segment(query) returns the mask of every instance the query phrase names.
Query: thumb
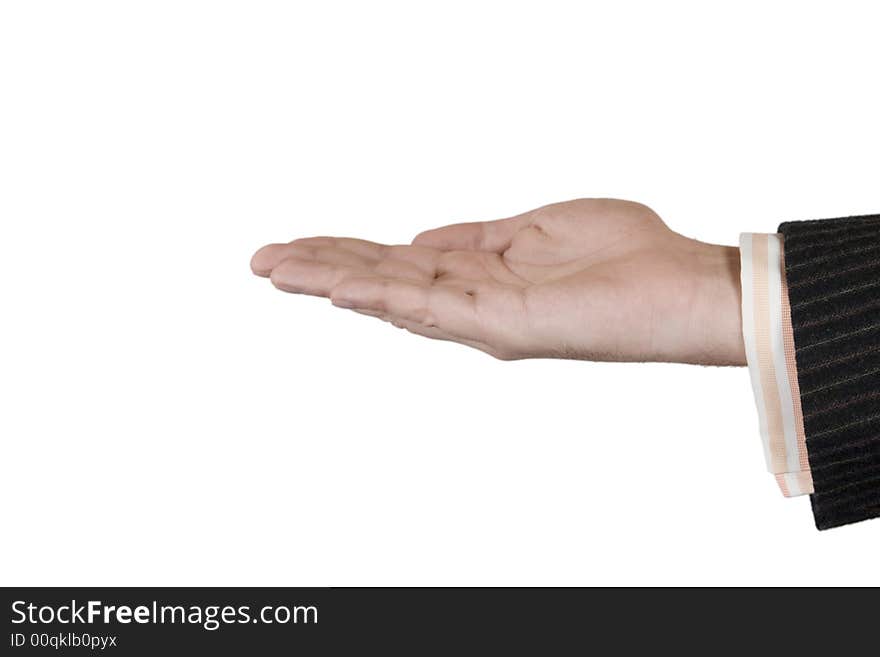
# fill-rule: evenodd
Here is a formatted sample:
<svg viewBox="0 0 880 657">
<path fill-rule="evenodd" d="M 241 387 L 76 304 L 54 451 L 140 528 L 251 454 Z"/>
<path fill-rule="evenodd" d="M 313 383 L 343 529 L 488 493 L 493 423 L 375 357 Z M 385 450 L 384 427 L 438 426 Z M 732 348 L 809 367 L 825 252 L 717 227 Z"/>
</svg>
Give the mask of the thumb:
<svg viewBox="0 0 880 657">
<path fill-rule="evenodd" d="M 416 236 L 412 244 L 444 250 L 474 250 L 496 252 L 504 251 L 509 247 L 514 235 L 520 230 L 529 224 L 529 215 L 525 214 L 514 217 L 493 221 L 460 223 L 425 231 Z"/>
</svg>

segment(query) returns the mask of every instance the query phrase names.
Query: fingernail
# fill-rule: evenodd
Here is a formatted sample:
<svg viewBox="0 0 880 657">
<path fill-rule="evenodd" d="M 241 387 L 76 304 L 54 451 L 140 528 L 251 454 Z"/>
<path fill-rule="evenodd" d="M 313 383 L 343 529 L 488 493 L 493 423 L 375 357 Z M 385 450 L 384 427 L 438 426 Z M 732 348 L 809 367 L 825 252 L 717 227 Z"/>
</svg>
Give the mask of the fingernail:
<svg viewBox="0 0 880 657">
<path fill-rule="evenodd" d="M 355 307 L 355 304 L 351 301 L 347 299 L 336 298 L 331 300 L 332 304 L 338 307 L 343 308 L 350 309 Z"/>
</svg>

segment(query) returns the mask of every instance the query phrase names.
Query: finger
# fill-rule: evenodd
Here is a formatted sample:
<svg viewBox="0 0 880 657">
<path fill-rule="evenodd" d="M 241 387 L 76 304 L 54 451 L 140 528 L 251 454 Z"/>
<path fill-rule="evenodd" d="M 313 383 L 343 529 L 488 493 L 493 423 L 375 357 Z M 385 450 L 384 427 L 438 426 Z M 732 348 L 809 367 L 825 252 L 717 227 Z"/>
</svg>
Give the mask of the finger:
<svg viewBox="0 0 880 657">
<path fill-rule="evenodd" d="M 487 251 L 499 253 L 507 249 L 517 231 L 529 225 L 531 219 L 529 213 L 510 218 L 485 222 L 478 222 L 460 223 L 426 231 L 417 235 L 413 241 L 414 245 L 446 250 L 460 250 Z"/>
<path fill-rule="evenodd" d="M 433 339 L 459 343 L 484 352 L 500 359 L 507 360 L 507 356 L 487 344 L 454 336 L 438 328 L 432 328 L 413 322 L 390 316 L 378 311 L 359 309 L 353 309 L 354 312 L 380 319 L 398 328 L 404 329 L 411 333 Z"/>
<path fill-rule="evenodd" d="M 334 247 L 322 247 L 312 248 L 299 245 L 294 248 L 286 248 L 283 253 L 297 253 L 301 255 L 289 255 L 273 266 L 270 272 L 270 279 L 277 288 L 287 292 L 321 296 L 328 296 L 333 287 L 346 277 L 376 275 L 408 281 L 424 281 L 433 279 L 433 273 L 426 273 L 424 269 L 403 260 L 391 259 L 373 261 L 346 250 Z"/>
<path fill-rule="evenodd" d="M 352 311 L 356 313 L 364 315 L 381 319 L 384 321 L 389 322 L 388 316 L 385 314 L 379 311 L 360 309 L 353 308 Z"/>
<path fill-rule="evenodd" d="M 418 323 L 400 319 L 389 319 L 391 323 L 399 328 L 404 329 L 411 333 L 432 339 L 455 342 L 482 351 L 500 359 L 507 359 L 507 357 L 486 344 L 475 340 L 471 340 L 453 335 L 438 328 L 427 327 Z"/>
<path fill-rule="evenodd" d="M 364 258 L 360 261 L 354 260 L 361 257 L 346 250 L 330 247 L 322 247 L 311 249 L 306 257 L 331 264 L 343 264 L 354 267 L 360 263 L 362 269 L 369 269 L 382 276 L 393 278 L 401 277 L 405 278 L 430 280 L 437 278 L 455 277 L 476 280 L 485 279 L 488 272 L 487 260 L 491 258 L 499 259 L 497 255 L 470 251 L 444 251 L 424 247 L 405 245 L 388 246 L 382 258 L 377 260 Z"/>
<path fill-rule="evenodd" d="M 390 247 L 388 245 L 361 239 L 340 237 L 318 237 L 314 238 L 307 238 L 296 240 L 296 243 L 306 246 L 323 247 L 333 247 L 346 250 L 366 258 L 376 260 L 384 257 L 387 251 Z"/>
<path fill-rule="evenodd" d="M 333 264 L 364 270 L 365 275 L 375 273 L 388 277 L 400 277 L 410 279 L 431 279 L 438 275 L 440 263 L 448 262 L 446 269 L 465 258 L 473 260 L 476 254 L 461 251 L 456 254 L 423 247 L 407 245 L 384 245 L 347 238 L 311 238 L 296 241 L 286 245 L 275 254 Z"/>
<path fill-rule="evenodd" d="M 251 268 L 254 273 L 261 276 L 268 276 L 275 267 L 288 257 L 309 257 L 316 252 L 328 249 L 333 249 L 354 254 L 360 257 L 376 261 L 383 257 L 389 247 L 382 244 L 351 238 L 315 237 L 298 239 L 286 244 L 279 243 L 266 245 L 257 251 L 251 259 Z"/>
<path fill-rule="evenodd" d="M 271 270 L 270 279 L 274 286 L 283 291 L 294 293 L 328 297 L 332 289 L 344 279 L 362 272 L 349 267 L 303 259 L 295 257 L 290 257 L 283 260 Z"/>
<path fill-rule="evenodd" d="M 475 296 L 451 287 L 441 286 L 422 281 L 409 281 L 375 276 L 343 278 L 331 292 L 331 301 L 339 307 L 377 311 L 403 320 L 420 324 L 426 327 L 437 328 L 460 338 L 480 340 L 483 333 L 476 311 Z"/>
<path fill-rule="evenodd" d="M 290 246 L 289 256 L 324 264 L 341 266 L 361 275 L 374 275 L 411 280 L 429 280 L 435 277 L 435 267 L 432 263 L 437 257 L 423 258 L 421 252 L 425 250 L 414 247 L 388 247 L 384 249 L 387 257 L 378 259 L 372 256 L 360 255 L 340 245 L 345 240 L 336 240 L 337 245 L 327 246 L 310 246 L 310 241 L 306 240 Z"/>
<path fill-rule="evenodd" d="M 298 251 L 293 251 L 290 255 L 296 257 L 326 264 L 343 266 L 356 270 L 371 271 L 379 261 L 373 258 L 366 257 L 342 248 L 333 246 L 321 247 L 307 247 L 301 246 L 298 248 L 304 251 L 302 257 Z"/>
<path fill-rule="evenodd" d="M 388 278 L 395 278 L 414 281 L 429 281 L 434 279 L 434 272 L 427 269 L 403 260 L 394 259 L 385 259 L 378 262 L 372 269 L 370 274 Z"/>
<path fill-rule="evenodd" d="M 339 266 L 353 275 L 358 274 L 363 276 L 378 275 L 391 278 L 399 278 L 409 280 L 430 280 L 434 278 L 434 267 L 428 267 L 424 264 L 413 264 L 406 260 L 390 257 L 394 253 L 389 249 L 389 257 L 379 260 L 359 255 L 344 248 L 333 246 L 312 247 L 300 245 L 292 253 L 291 257 L 323 264 Z M 414 247 L 405 247 L 411 249 Z"/>
<path fill-rule="evenodd" d="M 437 264 L 442 255 L 441 251 L 437 249 L 420 246 L 406 245 L 397 245 L 389 247 L 385 254 L 385 258 L 406 262 L 418 268 L 425 275 L 431 277 L 435 275 Z"/>
<path fill-rule="evenodd" d="M 289 245 L 285 244 L 276 243 L 264 246 L 255 252 L 250 261 L 250 266 L 253 273 L 259 276 L 268 277 L 274 267 L 286 257 L 285 253 L 289 251 Z"/>
</svg>

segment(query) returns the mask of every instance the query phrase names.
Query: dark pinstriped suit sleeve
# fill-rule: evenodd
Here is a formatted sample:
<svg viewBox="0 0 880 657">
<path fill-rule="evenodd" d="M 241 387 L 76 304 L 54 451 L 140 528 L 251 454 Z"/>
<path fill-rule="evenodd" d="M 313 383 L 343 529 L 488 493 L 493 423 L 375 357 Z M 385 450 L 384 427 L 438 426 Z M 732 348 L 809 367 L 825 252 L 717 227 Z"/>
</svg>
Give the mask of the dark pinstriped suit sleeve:
<svg viewBox="0 0 880 657">
<path fill-rule="evenodd" d="M 811 221 L 786 222 L 778 228 L 784 237 L 785 264 L 807 450 L 815 490 L 811 498 L 817 528 L 825 529 L 880 516 L 880 215 Z"/>
</svg>

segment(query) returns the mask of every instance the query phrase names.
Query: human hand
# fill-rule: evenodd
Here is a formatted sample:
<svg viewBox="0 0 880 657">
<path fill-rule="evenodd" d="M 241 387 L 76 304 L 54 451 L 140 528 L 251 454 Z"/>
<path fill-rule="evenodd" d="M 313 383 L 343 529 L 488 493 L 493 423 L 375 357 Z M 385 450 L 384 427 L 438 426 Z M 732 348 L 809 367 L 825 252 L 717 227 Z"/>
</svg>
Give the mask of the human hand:
<svg viewBox="0 0 880 657">
<path fill-rule="evenodd" d="M 252 257 L 251 268 L 257 275 L 268 276 L 277 288 L 289 292 L 329 297 L 334 305 L 373 315 L 419 335 L 463 343 L 502 359 L 549 357 L 611 361 L 660 361 L 722 365 L 745 365 L 741 322 L 738 248 L 702 243 L 672 232 L 652 210 L 638 203 L 609 199 L 582 199 L 549 205 L 508 219 L 451 225 L 419 234 L 410 245 L 387 246 L 357 239 L 318 237 L 265 246 Z"/>
</svg>

